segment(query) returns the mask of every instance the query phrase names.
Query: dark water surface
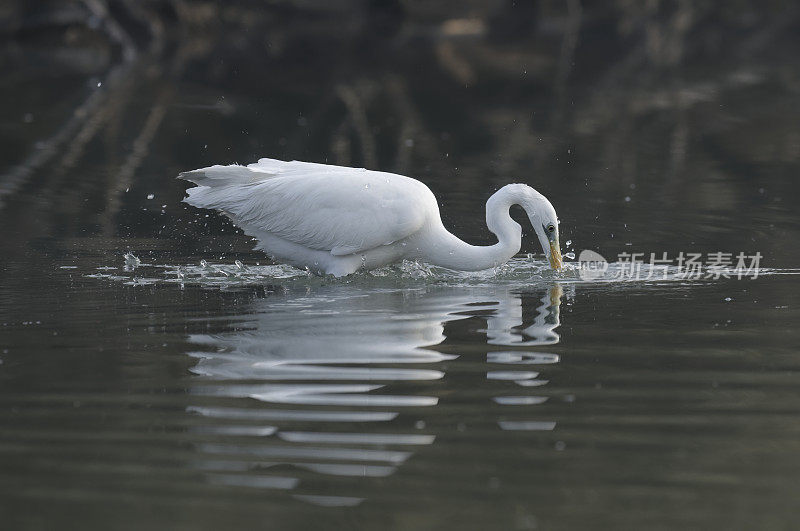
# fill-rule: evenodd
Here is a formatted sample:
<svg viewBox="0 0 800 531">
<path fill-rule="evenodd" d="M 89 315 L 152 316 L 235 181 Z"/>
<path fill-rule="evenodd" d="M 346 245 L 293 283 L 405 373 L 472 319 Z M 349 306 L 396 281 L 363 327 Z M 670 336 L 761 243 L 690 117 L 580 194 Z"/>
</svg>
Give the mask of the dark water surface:
<svg viewBox="0 0 800 531">
<path fill-rule="evenodd" d="M 47 3 L 39 14 L 10 2 L 0 20 L 9 47 L 2 57 L 0 155 L 0 527 L 8 529 L 794 529 L 800 516 L 800 297 L 797 199 L 800 152 L 800 63 L 796 62 L 798 10 L 683 7 L 650 11 L 567 2 L 467 8 L 463 14 L 391 2 L 367 9 L 340 3 L 280 9 L 233 1 L 226 10 L 201 2 L 112 3 L 111 14 L 86 16 L 93 3 Z M 260 156 L 338 163 L 406 173 L 427 182 L 440 199 L 446 225 L 472 243 L 490 243 L 482 206 L 498 185 L 526 181 L 551 199 L 560 216 L 564 251 L 594 250 L 614 262 L 620 253 L 727 253 L 762 254 L 758 278 L 681 278 L 617 281 L 584 281 L 573 271 L 555 276 L 524 255 L 502 270 L 464 276 L 412 263 L 336 281 L 268 263 L 225 219 L 180 204 L 185 185 L 173 179 L 179 171 L 215 163 L 252 162 Z M 526 234 L 522 251 L 537 253 L 537 240 Z"/>
<path fill-rule="evenodd" d="M 225 290 L 173 284 L 135 285 L 84 277 L 102 257 L 87 255 L 70 261 L 77 269 L 40 268 L 26 284 L 4 287 L 0 461 L 5 515 L 22 528 L 48 527 L 64 522 L 119 528 L 261 527 L 266 519 L 281 528 L 304 528 L 326 522 L 331 527 L 388 528 L 672 528 L 676 527 L 787 528 L 797 515 L 798 384 L 795 276 L 772 275 L 753 280 L 609 284 L 498 281 L 471 285 L 403 278 L 357 279 L 346 282 L 310 279 Z"/>
</svg>

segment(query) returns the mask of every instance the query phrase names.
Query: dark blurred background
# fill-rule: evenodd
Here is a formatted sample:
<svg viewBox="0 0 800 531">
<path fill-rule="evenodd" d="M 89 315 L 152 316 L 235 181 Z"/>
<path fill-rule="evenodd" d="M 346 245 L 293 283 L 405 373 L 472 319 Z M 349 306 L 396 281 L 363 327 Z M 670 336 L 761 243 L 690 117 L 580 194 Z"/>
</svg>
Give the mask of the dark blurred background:
<svg viewBox="0 0 800 531">
<path fill-rule="evenodd" d="M 41 240 L 86 248 L 176 249 L 181 252 L 246 251 L 251 243 L 220 219 L 179 204 L 185 183 L 173 180 L 179 171 L 220 163 L 247 163 L 265 157 L 354 165 L 406 174 L 424 180 L 440 198 L 445 224 L 473 243 L 491 242 L 483 220 L 483 202 L 497 187 L 512 181 L 526 181 L 551 198 L 562 220 L 562 238 L 576 250 L 589 247 L 611 257 L 622 251 L 762 251 L 767 266 L 793 266 L 800 253 L 787 244 L 797 237 L 797 170 L 800 157 L 800 4 L 788 1 L 677 1 L 497 0 L 493 1 L 339 0 L 258 1 L 254 0 L 4 0 L 0 6 L 0 222 L 5 227 L 2 248 L 7 253 Z M 527 239 L 522 250 L 536 251 L 535 239 Z"/>
</svg>

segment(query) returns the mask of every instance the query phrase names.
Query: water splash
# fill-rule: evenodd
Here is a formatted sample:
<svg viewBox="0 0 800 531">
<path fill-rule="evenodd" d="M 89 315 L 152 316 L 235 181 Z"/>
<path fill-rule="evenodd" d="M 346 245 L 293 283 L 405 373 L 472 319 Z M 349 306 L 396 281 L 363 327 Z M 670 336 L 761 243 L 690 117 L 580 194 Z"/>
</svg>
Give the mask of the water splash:
<svg viewBox="0 0 800 531">
<path fill-rule="evenodd" d="M 171 284 L 190 284 L 210 288 L 233 289 L 256 285 L 283 286 L 289 288 L 295 286 L 316 286 L 337 284 L 364 287 L 413 287 L 417 285 L 477 286 L 496 285 L 514 286 L 522 288 L 555 283 L 570 284 L 623 283 L 635 284 L 675 282 L 688 283 L 709 282 L 715 280 L 704 276 L 689 277 L 680 267 L 642 263 L 618 262 L 608 263 L 603 271 L 593 270 L 587 275 L 580 262 L 565 262 L 562 271 L 553 271 L 546 261 L 537 259 L 532 255 L 520 255 L 493 269 L 474 272 L 456 271 L 415 261 L 405 261 L 392 265 L 339 278 L 331 276 L 316 276 L 305 270 L 282 264 L 272 265 L 246 264 L 237 259 L 232 263 L 213 263 L 203 259 L 197 264 L 147 264 L 128 251 L 124 256 L 125 260 L 123 270 L 127 275 L 110 272 L 116 268 L 109 266 L 94 267 L 95 271 L 85 277 L 120 281 L 132 285 Z M 759 276 L 783 274 L 799 274 L 798 270 L 761 268 Z"/>
<path fill-rule="evenodd" d="M 133 268 L 137 267 L 141 264 L 141 260 L 131 252 L 128 252 L 123 255 L 124 261 L 124 266 L 126 267 Z"/>
</svg>

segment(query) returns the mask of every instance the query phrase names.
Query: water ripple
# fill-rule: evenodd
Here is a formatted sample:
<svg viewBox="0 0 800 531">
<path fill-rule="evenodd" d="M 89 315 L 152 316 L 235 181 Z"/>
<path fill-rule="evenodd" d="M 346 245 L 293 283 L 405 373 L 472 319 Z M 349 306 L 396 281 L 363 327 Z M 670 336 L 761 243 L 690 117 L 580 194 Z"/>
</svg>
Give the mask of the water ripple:
<svg viewBox="0 0 800 531">
<path fill-rule="evenodd" d="M 448 367 L 464 356 L 432 350 L 446 343 L 445 327 L 449 322 L 478 318 L 485 324 L 474 331 L 485 336 L 487 344 L 517 349 L 486 352 L 484 371 L 493 403 L 503 408 L 496 422 L 501 431 L 548 431 L 556 426 L 551 420 L 530 420 L 531 408 L 541 407 L 550 397 L 509 392 L 512 387 L 542 387 L 548 383 L 539 372 L 560 362 L 560 356 L 532 349 L 558 343 L 559 308 L 564 289 L 553 283 L 539 298 L 524 297 L 534 303 L 532 315 L 522 297 L 505 287 L 471 287 L 462 292 L 439 288 L 355 291 L 348 283 L 316 287 L 314 293 L 271 297 L 258 301 L 250 314 L 232 317 L 234 329 L 225 333 L 189 335 L 190 356 L 195 359 L 191 392 L 196 398 L 246 401 L 240 407 L 192 405 L 189 411 L 209 421 L 191 427 L 193 433 L 217 437 L 212 441 L 198 441 L 195 446 L 201 458 L 195 466 L 209 474 L 209 481 L 241 486 L 269 488 L 276 484 L 297 491 L 296 499 L 325 506 L 360 503 L 361 496 L 318 496 L 305 474 L 360 478 L 390 476 L 418 451 L 435 444 L 437 436 L 426 429 L 424 420 L 413 421 L 416 432 L 409 432 L 408 423 L 440 405 L 442 393 L 436 386 L 447 378 Z M 272 479 L 260 472 L 275 467 L 301 471 L 295 484 Z M 303 409 L 278 409 L 280 404 L 292 404 Z M 525 364 L 526 370 L 502 368 Z M 543 369 L 534 371 L 526 367 L 534 365 Z"/>
</svg>

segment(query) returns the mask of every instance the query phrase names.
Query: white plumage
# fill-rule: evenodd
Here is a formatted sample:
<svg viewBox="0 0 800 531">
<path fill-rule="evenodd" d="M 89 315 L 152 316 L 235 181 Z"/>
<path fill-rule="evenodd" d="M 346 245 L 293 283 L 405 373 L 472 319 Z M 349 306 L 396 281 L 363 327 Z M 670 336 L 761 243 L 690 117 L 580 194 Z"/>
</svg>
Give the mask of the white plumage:
<svg viewBox="0 0 800 531">
<path fill-rule="evenodd" d="M 257 163 L 248 165 L 213 166 L 182 173 L 179 177 L 199 185 L 188 190 L 185 202 L 196 207 L 220 210 L 247 234 L 259 239 L 258 247 L 276 259 L 321 274 L 346 275 L 361 269 L 373 269 L 405 258 L 421 260 L 458 270 L 478 270 L 500 265 L 520 250 L 521 227 L 509 217 L 508 210 L 512 204 L 520 204 L 527 212 L 553 267 L 560 267 L 557 220 L 554 209 L 542 195 L 526 185 L 507 185 L 492 196 L 487 204 L 487 223 L 499 240 L 498 244 L 485 247 L 469 245 L 449 233 L 442 225 L 435 195 L 422 183 L 409 177 L 377 171 L 295 161 L 288 162 L 261 158 Z"/>
</svg>

